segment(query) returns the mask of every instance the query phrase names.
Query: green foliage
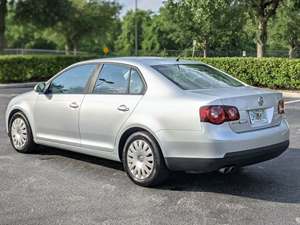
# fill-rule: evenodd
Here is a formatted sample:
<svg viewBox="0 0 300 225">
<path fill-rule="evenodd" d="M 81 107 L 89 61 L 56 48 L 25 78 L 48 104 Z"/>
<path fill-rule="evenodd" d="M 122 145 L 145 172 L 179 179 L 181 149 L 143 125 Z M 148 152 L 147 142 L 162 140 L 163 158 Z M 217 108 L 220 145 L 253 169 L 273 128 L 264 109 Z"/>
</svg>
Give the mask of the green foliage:
<svg viewBox="0 0 300 225">
<path fill-rule="evenodd" d="M 296 0 L 285 0 L 280 8 L 279 8 L 277 16 L 273 21 L 271 33 L 273 37 L 273 40 L 271 40 L 271 44 L 277 46 L 281 44 L 281 46 L 289 46 L 289 54 L 290 58 L 295 57 L 295 51 L 299 48 L 300 42 L 300 1 Z"/>
<path fill-rule="evenodd" d="M 144 28 L 144 37 L 142 41 L 142 50 L 146 53 L 154 53 L 156 54 L 161 52 L 165 49 L 173 50 L 178 49 L 183 49 L 191 47 L 191 39 L 174 20 L 174 16 L 168 7 L 162 7 L 160 10 L 158 15 L 153 16 L 149 25 Z"/>
<path fill-rule="evenodd" d="M 268 39 L 268 23 L 271 17 L 275 16 L 278 7 L 283 0 L 242 0 L 240 1 L 245 3 L 245 8 L 249 13 L 251 16 L 257 23 L 256 35 L 257 53 L 257 57 L 263 57 L 265 54 L 266 47 Z"/>
<path fill-rule="evenodd" d="M 80 42 L 85 38 L 94 38 L 100 36 L 104 38 L 107 37 L 107 33 L 109 33 L 114 25 L 118 13 L 120 9 L 120 7 L 117 3 L 113 2 L 92 0 L 88 1 L 82 0 L 73 0 L 68 19 L 59 23 L 54 29 L 60 33 L 64 35 L 66 43 L 69 49 L 78 50 Z"/>
<path fill-rule="evenodd" d="M 121 7 L 115 2 L 92 0 L 87 1 L 83 0 L 43 0 L 39 1 L 33 0 L 25 0 L 21 1 L 16 1 L 15 7 L 12 8 L 11 13 L 13 14 L 18 26 L 30 27 L 33 28 L 33 33 L 38 33 L 44 35 L 45 33 L 49 33 L 49 29 L 57 35 L 52 34 L 50 38 L 44 37 L 36 37 L 31 34 L 31 41 L 37 39 L 37 44 L 28 45 L 26 41 L 22 46 L 39 46 L 42 41 L 47 44 L 55 42 L 56 45 L 60 47 L 65 46 L 67 51 L 72 50 L 76 51 L 79 49 L 84 50 L 81 45 L 87 46 L 89 42 L 99 45 L 106 46 L 112 42 L 111 34 L 115 32 L 119 21 L 118 14 Z M 30 37 L 27 32 L 21 35 Z M 41 39 L 50 39 L 45 41 Z"/>
<path fill-rule="evenodd" d="M 10 27 L 9 28 L 6 32 L 6 40 L 7 38 L 6 46 L 9 48 L 22 48 L 53 49 L 57 49 L 57 46 L 55 42 L 49 38 L 51 35 L 46 33 L 46 30 L 42 30 L 40 29 L 36 26 L 32 24 L 24 24 L 16 23 L 15 20 L 15 12 L 10 9 L 8 15 L 6 19 L 7 27 Z"/>
<path fill-rule="evenodd" d="M 300 39 L 299 13 L 300 7 L 300 0 L 165 0 L 158 13 L 153 13 L 149 11 L 138 10 L 137 15 L 133 11 L 129 11 L 122 19 L 119 14 L 122 7 L 116 1 L 98 0 L 0 0 L 0 18 L 0 32 L 0 46 L 6 43 L 5 48 L 33 48 L 66 50 L 66 54 L 76 50 L 101 54 L 103 47 L 108 47 L 112 55 L 133 55 L 135 43 L 135 16 L 138 22 L 138 42 L 140 55 L 174 55 L 181 51 L 192 49 L 193 40 L 198 40 L 194 50 L 205 53 L 209 56 L 220 55 L 241 55 L 242 50 L 246 50 L 248 55 L 252 55 L 258 45 L 260 51 L 269 50 L 285 50 L 292 57 L 299 57 Z M 6 24 L 5 39 L 4 43 L 4 24 Z M 8 8 L 6 17 L 6 8 Z"/>
<path fill-rule="evenodd" d="M 74 63 L 93 58 L 90 56 L 81 57 L 65 56 L 0 56 L 0 83 L 26 82 L 31 81 L 40 81 L 47 80 L 61 70 L 70 65 Z"/>
<path fill-rule="evenodd" d="M 242 57 L 225 58 L 219 57 L 221 58 L 198 58 L 196 59 L 211 65 L 232 75 L 250 85 L 261 87 L 275 88 L 284 89 L 300 89 L 300 59 L 273 58 L 265 58 L 261 59 L 255 58 L 240 58 Z"/>
<path fill-rule="evenodd" d="M 16 1 L 15 11 L 16 13 L 15 18 L 18 22 L 25 23 L 31 23 L 38 26 L 42 28 L 47 27 L 55 26 L 59 22 L 68 19 L 68 14 L 71 8 L 71 2 L 67 0 L 44 0 L 40 1 L 34 0 L 24 0 L 22 1 Z"/>
<path fill-rule="evenodd" d="M 247 18 L 243 5 L 238 2 L 240 1 L 230 0 L 209 0 L 211 1 L 203 0 L 167 0 L 165 6 L 166 8 L 173 17 L 173 21 L 180 27 L 180 31 L 190 48 L 192 45 L 192 41 L 197 40 L 198 44 L 198 48 L 202 49 L 206 51 L 209 49 L 220 50 L 226 49 L 227 50 L 235 50 L 242 47 L 241 46 L 248 38 L 244 31 L 243 31 Z"/>
<path fill-rule="evenodd" d="M 142 48 L 141 44 L 143 39 L 144 39 L 144 29 L 150 24 L 151 20 L 151 12 L 149 11 L 139 10 L 136 12 L 132 11 L 128 11 L 126 15 L 124 16 L 121 29 L 122 31 L 115 44 L 116 44 L 116 48 L 122 56 L 123 55 L 132 55 L 134 54 L 135 44 L 135 20 L 137 21 L 138 33 L 138 45 L 139 43 L 138 49 Z"/>
<path fill-rule="evenodd" d="M 6 22 L 7 6 L 7 0 L 0 0 L 0 51 L 2 51 L 4 49 L 5 45 L 5 38 Z"/>
<path fill-rule="evenodd" d="M 246 58 L 237 57 L 233 58 L 195 58 L 192 60 L 198 60 L 216 67 L 232 75 L 250 85 L 262 87 L 288 89 L 300 89 L 300 59 L 272 58 L 265 58 L 261 59 L 253 58 Z M 0 83 L 24 82 L 29 81 L 39 81 L 48 79 L 64 68 L 76 62 L 93 58 L 92 56 L 79 57 L 67 56 L 2 56 L 0 59 Z"/>
</svg>

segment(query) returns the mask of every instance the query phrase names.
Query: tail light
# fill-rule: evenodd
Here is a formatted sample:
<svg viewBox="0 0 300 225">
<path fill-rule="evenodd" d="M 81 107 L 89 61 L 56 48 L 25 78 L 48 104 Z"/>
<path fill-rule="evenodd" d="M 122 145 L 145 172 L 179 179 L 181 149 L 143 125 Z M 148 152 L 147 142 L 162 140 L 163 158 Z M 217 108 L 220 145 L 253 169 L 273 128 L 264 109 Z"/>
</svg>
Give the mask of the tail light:
<svg viewBox="0 0 300 225">
<path fill-rule="evenodd" d="M 217 105 L 213 105 L 209 106 L 204 106 L 199 109 L 200 117 L 201 122 L 208 122 L 214 124 L 221 124 L 227 121 L 232 121 L 239 120 L 240 118 L 239 112 L 237 108 L 233 106 Z"/>
<path fill-rule="evenodd" d="M 284 101 L 282 98 L 278 103 L 278 114 L 284 114 L 285 112 L 285 108 Z"/>
</svg>

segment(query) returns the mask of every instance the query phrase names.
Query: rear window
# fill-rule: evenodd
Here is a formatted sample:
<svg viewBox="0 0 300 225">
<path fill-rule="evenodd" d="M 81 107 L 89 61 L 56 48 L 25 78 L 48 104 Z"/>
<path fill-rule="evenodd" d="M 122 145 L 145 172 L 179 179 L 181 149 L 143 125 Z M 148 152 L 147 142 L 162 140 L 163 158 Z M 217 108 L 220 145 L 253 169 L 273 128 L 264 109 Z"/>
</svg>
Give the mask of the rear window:
<svg viewBox="0 0 300 225">
<path fill-rule="evenodd" d="M 167 65 L 156 65 L 152 67 L 181 88 L 185 90 L 207 89 L 214 88 L 235 87 L 244 86 L 242 83 L 232 78 L 224 73 L 205 65 L 197 64 L 171 64 Z"/>
</svg>

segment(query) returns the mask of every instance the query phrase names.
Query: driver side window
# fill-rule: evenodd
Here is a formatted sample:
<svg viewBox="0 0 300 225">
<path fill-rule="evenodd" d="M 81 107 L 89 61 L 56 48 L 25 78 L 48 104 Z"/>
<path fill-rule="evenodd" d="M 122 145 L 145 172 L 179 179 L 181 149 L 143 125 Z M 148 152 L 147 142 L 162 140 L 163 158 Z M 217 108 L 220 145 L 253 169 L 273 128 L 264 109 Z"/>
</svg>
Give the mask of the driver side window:
<svg viewBox="0 0 300 225">
<path fill-rule="evenodd" d="M 50 94 L 83 94 L 86 87 L 88 81 L 90 77 L 95 70 L 97 65 L 95 64 L 84 64 L 86 65 L 82 65 L 74 67 L 64 72 L 52 81 L 50 86 L 48 90 Z"/>
</svg>

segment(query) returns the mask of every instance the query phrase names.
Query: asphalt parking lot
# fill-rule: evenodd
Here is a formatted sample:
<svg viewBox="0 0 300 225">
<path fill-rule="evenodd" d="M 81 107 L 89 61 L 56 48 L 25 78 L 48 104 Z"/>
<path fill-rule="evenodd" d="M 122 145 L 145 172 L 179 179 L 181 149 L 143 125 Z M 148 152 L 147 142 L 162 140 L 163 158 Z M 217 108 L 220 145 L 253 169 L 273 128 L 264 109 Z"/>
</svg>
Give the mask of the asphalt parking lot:
<svg viewBox="0 0 300 225">
<path fill-rule="evenodd" d="M 18 93 L 22 93 L 28 89 L 0 89 L 0 224 L 27 224 L 64 224 L 123 224 L 185 224 L 189 225 L 194 224 L 208 225 L 219 224 L 253 225 L 278 224 L 296 225 L 300 223 L 300 102 L 287 104 L 286 110 L 291 130 L 291 142 L 289 150 L 276 159 L 245 168 L 235 175 L 223 175 L 216 173 L 197 175 L 196 174 L 174 173 L 164 186 L 153 188 L 144 188 L 134 185 L 127 177 L 119 163 L 46 147 L 40 149 L 38 153 L 25 155 L 17 153 L 11 147 L 4 128 L 4 113 L 9 100 Z"/>
</svg>

